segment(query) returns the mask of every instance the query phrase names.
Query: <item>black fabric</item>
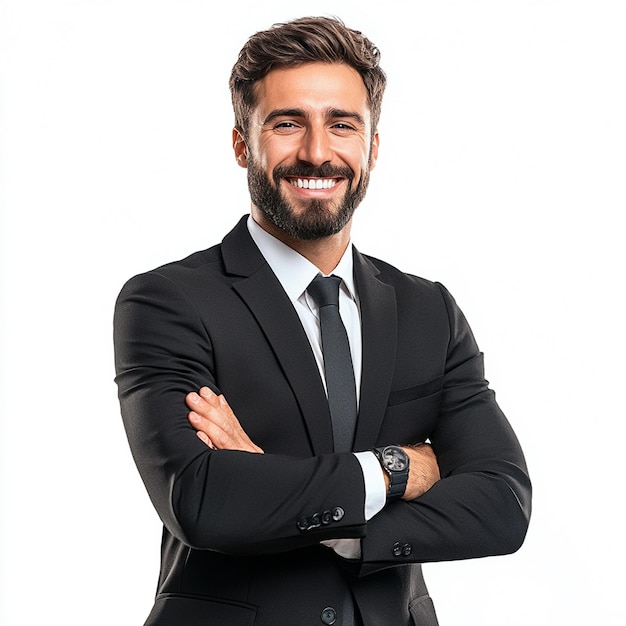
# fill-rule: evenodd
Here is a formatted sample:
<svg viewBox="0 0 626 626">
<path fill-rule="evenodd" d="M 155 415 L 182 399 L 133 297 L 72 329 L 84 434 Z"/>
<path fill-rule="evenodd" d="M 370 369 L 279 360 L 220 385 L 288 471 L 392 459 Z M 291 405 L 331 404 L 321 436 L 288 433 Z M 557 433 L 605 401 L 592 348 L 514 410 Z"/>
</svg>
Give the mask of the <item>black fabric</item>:
<svg viewBox="0 0 626 626">
<path fill-rule="evenodd" d="M 343 601 L 351 593 L 364 626 L 433 626 L 437 621 L 420 568 L 423 562 L 464 559 L 508 553 L 520 547 L 529 521 L 531 488 L 523 454 L 484 377 L 482 356 L 461 310 L 443 286 L 401 272 L 383 262 L 354 251 L 354 279 L 359 298 L 362 332 L 362 363 L 358 418 L 353 449 L 359 451 L 391 444 L 404 445 L 431 440 L 443 478 L 418 500 L 392 502 L 367 522 L 364 518 L 365 491 L 360 463 L 352 452 L 333 452 L 332 424 L 322 378 L 305 332 L 290 299 L 249 235 L 245 216 L 222 244 L 130 279 L 118 297 L 114 323 L 116 375 L 124 423 L 133 455 L 152 501 L 164 525 L 158 595 L 148 625 L 223 624 L 230 626 L 320 625 L 325 608 L 337 611 L 336 626 L 341 626 Z M 266 453 L 254 454 L 233 450 L 212 450 L 201 442 L 187 418 L 186 394 L 205 385 L 224 394 L 247 434 Z M 319 542 L 347 538 L 361 538 L 362 558 L 347 561 Z M 412 548 L 399 552 L 393 547 L 399 542 Z M 115 580 L 105 590 L 115 592 Z"/>
<path fill-rule="evenodd" d="M 353 366 L 347 334 L 339 312 L 339 290 L 341 278 L 334 276 L 324 277 L 320 274 L 312 281 L 307 290 L 319 307 L 319 314 L 326 384 L 333 429 L 334 447 L 336 452 L 352 451 L 357 412 L 356 389 Z"/>
<path fill-rule="evenodd" d="M 337 453 L 352 450 L 357 413 L 356 388 L 353 365 L 347 333 L 339 312 L 339 290 L 342 279 L 336 276 L 324 277 L 319 273 L 309 286 L 307 290 L 318 305 L 325 376 L 333 432 L 334 448 Z M 352 596 L 347 593 L 342 612 L 344 626 L 355 626 L 354 607 Z"/>
</svg>

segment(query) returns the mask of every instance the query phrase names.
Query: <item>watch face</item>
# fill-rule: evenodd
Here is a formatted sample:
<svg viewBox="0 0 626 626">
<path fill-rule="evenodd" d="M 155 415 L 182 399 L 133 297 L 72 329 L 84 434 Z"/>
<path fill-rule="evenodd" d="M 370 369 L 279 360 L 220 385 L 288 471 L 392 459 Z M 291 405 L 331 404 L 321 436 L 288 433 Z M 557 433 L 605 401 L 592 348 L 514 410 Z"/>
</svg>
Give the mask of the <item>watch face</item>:
<svg viewBox="0 0 626 626">
<path fill-rule="evenodd" d="M 391 471 L 398 472 L 405 470 L 407 466 L 407 458 L 405 452 L 395 447 L 388 447 L 383 450 L 382 455 L 384 465 Z"/>
</svg>

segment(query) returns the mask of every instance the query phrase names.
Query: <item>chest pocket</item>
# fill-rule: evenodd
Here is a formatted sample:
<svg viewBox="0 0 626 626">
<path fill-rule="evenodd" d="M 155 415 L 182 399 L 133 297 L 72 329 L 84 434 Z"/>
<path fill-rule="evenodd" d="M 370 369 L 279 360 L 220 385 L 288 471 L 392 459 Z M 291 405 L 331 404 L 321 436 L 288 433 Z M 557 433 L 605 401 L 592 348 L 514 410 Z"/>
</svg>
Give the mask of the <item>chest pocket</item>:
<svg viewBox="0 0 626 626">
<path fill-rule="evenodd" d="M 415 386 L 390 392 L 386 410 L 378 440 L 378 445 L 387 445 L 393 443 L 399 445 L 405 445 L 423 442 L 429 438 L 436 425 L 441 400 L 443 384 L 443 375 Z"/>
<path fill-rule="evenodd" d="M 426 397 L 441 391 L 443 384 L 443 376 L 439 376 L 435 378 L 415 386 L 391 392 L 389 396 L 388 405 L 391 406 L 397 405 L 417 400 L 421 398 Z"/>
</svg>

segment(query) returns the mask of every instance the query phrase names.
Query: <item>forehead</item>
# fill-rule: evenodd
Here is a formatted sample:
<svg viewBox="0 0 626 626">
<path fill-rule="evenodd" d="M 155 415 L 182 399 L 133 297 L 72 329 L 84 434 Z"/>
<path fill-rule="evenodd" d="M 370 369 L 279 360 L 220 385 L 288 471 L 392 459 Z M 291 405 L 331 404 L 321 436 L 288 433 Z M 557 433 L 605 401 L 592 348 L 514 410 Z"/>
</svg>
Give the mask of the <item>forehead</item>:
<svg viewBox="0 0 626 626">
<path fill-rule="evenodd" d="M 333 109 L 351 110 L 359 113 L 365 117 L 369 112 L 367 93 L 361 77 L 355 69 L 343 63 L 332 64 L 328 63 L 309 63 L 294 67 L 277 68 L 269 72 L 256 86 L 257 104 L 257 112 L 263 116 L 276 109 L 297 108 L 312 112 Z"/>
</svg>

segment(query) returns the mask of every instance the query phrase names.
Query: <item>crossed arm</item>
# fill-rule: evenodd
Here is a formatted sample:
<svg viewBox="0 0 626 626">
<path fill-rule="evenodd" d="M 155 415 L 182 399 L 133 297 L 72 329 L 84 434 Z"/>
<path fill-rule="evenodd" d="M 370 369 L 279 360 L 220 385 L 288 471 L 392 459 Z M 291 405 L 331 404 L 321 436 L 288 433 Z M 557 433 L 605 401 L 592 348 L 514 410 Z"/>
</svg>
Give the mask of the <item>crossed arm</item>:
<svg viewBox="0 0 626 626">
<path fill-rule="evenodd" d="M 392 502 L 366 521 L 363 507 L 366 496 L 360 463 L 351 453 L 309 455 L 305 444 L 290 455 L 290 445 L 302 440 L 299 421 L 268 455 L 255 442 L 267 447 L 272 435 L 266 429 L 280 422 L 267 403 L 272 394 L 255 383 L 253 398 L 246 387 L 239 400 L 249 424 L 244 431 L 225 400 L 203 388 L 205 384 L 231 390 L 242 378 L 233 361 L 223 360 L 220 385 L 216 384 L 212 369 L 216 353 L 229 354 L 218 328 L 213 343 L 198 309 L 211 308 L 212 303 L 191 301 L 199 290 L 184 291 L 166 276 L 150 274 L 133 279 L 123 290 L 116 305 L 115 334 L 116 379 L 124 423 L 133 455 L 154 505 L 169 532 L 186 545 L 233 554 L 271 554 L 339 538 L 361 538 L 363 575 L 398 562 L 389 545 L 399 537 L 410 541 L 414 550 L 400 561 L 421 562 L 465 559 L 517 551 L 525 536 L 531 509 L 531 484 L 519 443 L 484 379 L 483 361 L 466 321 L 447 292 L 441 292 L 448 315 L 449 336 L 445 346 L 420 344 L 433 373 L 440 372 L 443 380 L 435 409 L 425 397 L 388 410 L 408 417 L 387 432 L 414 432 L 414 402 L 423 403 L 421 433 L 432 438 L 437 457 L 427 444 L 406 448 L 412 463 L 405 503 Z M 298 519 L 340 505 L 345 513 L 340 522 L 305 532 L 297 527 Z M 297 411 L 294 399 L 288 393 L 276 398 L 282 415 Z M 444 330 L 426 325 L 423 336 L 437 338 Z M 406 444 L 414 439 L 410 435 L 387 443 Z M 210 454 L 208 446 L 230 451 L 226 454 Z M 429 319 L 441 319 L 442 310 L 430 311 Z M 213 311 L 215 320 L 224 319 L 224 311 Z"/>
<path fill-rule="evenodd" d="M 196 429 L 198 438 L 206 445 L 216 449 L 238 450 L 246 452 L 263 454 L 263 450 L 252 441 L 242 427 L 223 395 L 216 395 L 207 387 L 202 387 L 198 393 L 192 392 L 186 396 L 187 405 L 190 410 L 188 417 L 190 424 Z M 415 445 L 403 447 L 410 459 L 410 470 L 407 485 L 403 499 L 408 500 L 416 499 L 428 491 L 441 478 L 436 457 L 430 445 L 425 443 L 419 443 Z M 388 488 L 389 476 L 380 468 Z"/>
</svg>

